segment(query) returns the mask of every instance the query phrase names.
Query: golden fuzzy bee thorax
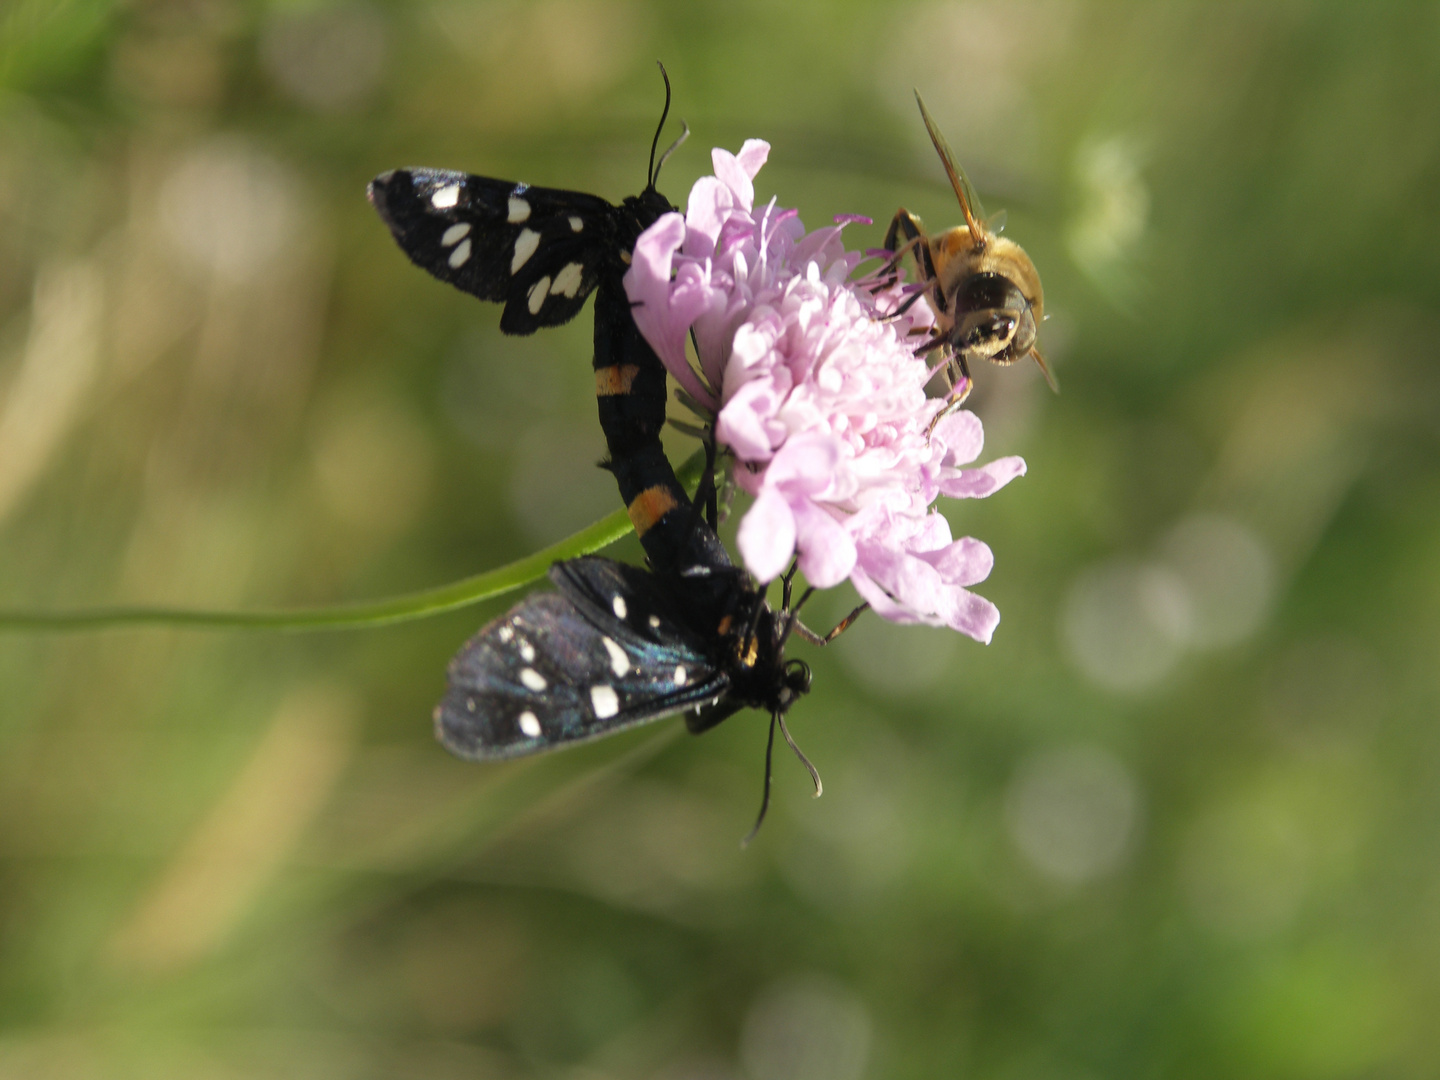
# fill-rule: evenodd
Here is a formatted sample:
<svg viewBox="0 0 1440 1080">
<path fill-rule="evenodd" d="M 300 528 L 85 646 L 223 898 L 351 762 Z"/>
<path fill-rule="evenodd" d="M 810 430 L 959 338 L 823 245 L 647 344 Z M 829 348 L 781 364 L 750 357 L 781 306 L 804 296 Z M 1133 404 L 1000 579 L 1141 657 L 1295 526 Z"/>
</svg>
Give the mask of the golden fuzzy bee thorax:
<svg viewBox="0 0 1440 1080">
<path fill-rule="evenodd" d="M 996 274 L 1013 282 L 1034 312 L 1037 323 L 1043 319 L 1043 289 L 1033 262 L 1020 246 L 1007 238 L 981 231 L 982 243 L 976 244 L 968 227 L 958 226 L 929 239 L 936 275 L 936 288 L 945 295 L 953 295 L 965 279 L 975 274 Z"/>
</svg>

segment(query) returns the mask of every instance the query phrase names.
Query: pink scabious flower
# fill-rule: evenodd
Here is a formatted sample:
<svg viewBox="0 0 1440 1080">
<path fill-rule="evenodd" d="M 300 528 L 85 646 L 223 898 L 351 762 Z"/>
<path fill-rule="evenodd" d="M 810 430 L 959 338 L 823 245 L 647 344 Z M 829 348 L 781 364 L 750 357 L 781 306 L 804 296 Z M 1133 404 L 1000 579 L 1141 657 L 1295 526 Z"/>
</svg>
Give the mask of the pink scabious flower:
<svg viewBox="0 0 1440 1080">
<path fill-rule="evenodd" d="M 922 299 L 900 310 L 915 288 L 851 278 L 865 255 L 844 250 L 840 232 L 854 217 L 837 218 L 834 225 L 807 234 L 796 213 L 771 203 L 755 211 L 753 179 L 768 157 L 768 143 L 749 139 L 738 154 L 713 150 L 714 173 L 695 182 L 685 214 L 664 215 L 639 237 L 625 282 L 638 327 L 686 392 L 714 417 L 716 438 L 736 456 L 735 480 L 755 501 L 739 525 L 738 544 L 745 565 L 761 582 L 779 577 L 795 554 L 809 583 L 824 589 L 848 579 L 877 612 L 889 621 L 947 626 L 988 643 L 1000 616 L 993 604 L 967 590 L 988 576 L 994 558 L 984 542 L 952 538 L 947 520 L 931 506 L 939 495 L 983 498 L 1026 471 L 1022 458 L 1010 457 L 969 469 L 984 444 L 980 420 L 968 411 L 952 412 L 927 431 L 944 404 L 923 391 L 932 371 L 913 349 L 934 318 Z M 685 342 L 693 332 L 699 368 L 688 361 Z"/>
</svg>

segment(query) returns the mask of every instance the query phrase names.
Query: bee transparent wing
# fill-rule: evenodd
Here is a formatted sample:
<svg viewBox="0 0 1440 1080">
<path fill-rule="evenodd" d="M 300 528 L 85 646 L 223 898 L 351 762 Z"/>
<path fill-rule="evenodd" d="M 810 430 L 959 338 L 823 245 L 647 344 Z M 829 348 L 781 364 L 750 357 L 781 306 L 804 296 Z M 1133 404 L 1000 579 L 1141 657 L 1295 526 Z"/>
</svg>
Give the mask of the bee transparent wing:
<svg viewBox="0 0 1440 1080">
<path fill-rule="evenodd" d="M 414 169 L 385 172 L 369 184 L 368 197 L 409 259 L 432 275 L 482 299 L 506 304 L 500 328 L 508 334 L 528 334 L 541 327 L 563 324 L 575 316 L 597 284 L 613 243 L 615 207 L 601 198 L 579 192 L 542 188 L 446 170 Z"/>
<path fill-rule="evenodd" d="M 552 572 L 563 592 L 533 595 L 484 628 L 462 648 L 449 665 L 447 693 L 434 713 L 438 738 L 453 753 L 476 761 L 510 758 L 595 738 L 722 697 L 729 679 L 708 660 L 688 631 L 671 619 L 667 602 L 651 574 L 602 559 L 584 559 L 561 564 Z M 567 591 L 576 586 L 586 597 L 578 603 Z M 561 569 L 578 563 L 591 564 L 566 575 Z M 603 609 L 590 601 L 602 596 Z"/>
<path fill-rule="evenodd" d="M 981 236 L 985 216 L 984 209 L 976 192 L 964 171 L 955 161 L 948 145 L 928 111 L 917 89 L 915 95 L 928 133 L 949 178 L 972 236 L 977 237 Z"/>
</svg>

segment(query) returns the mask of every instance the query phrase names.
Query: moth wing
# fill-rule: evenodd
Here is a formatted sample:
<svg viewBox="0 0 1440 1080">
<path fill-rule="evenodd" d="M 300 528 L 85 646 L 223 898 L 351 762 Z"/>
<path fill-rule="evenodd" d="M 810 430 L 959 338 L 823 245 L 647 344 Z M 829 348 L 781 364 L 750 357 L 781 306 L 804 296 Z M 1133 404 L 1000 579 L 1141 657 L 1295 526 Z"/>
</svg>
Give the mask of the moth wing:
<svg viewBox="0 0 1440 1080">
<path fill-rule="evenodd" d="M 593 621 L 640 648 L 681 651 L 693 655 L 708 654 L 706 639 L 692 629 L 674 588 L 648 570 L 602 557 L 584 556 L 554 564 L 548 574 L 559 591 L 578 606 Z"/>
<path fill-rule="evenodd" d="M 509 758 L 595 738 L 674 713 L 723 695 L 729 678 L 689 645 L 647 625 L 653 637 L 637 634 L 623 618 L 602 618 L 559 592 L 531 596 L 483 629 L 453 658 L 448 671 L 449 689 L 435 712 L 437 737 L 456 755 L 478 761 Z M 637 611 L 647 608 L 643 595 L 626 594 Z"/>
<path fill-rule="evenodd" d="M 573 319 L 597 284 L 613 243 L 616 208 L 597 196 L 557 189 L 540 188 L 448 170 L 404 169 L 384 173 L 369 184 L 368 197 L 404 252 L 417 265 L 434 276 L 481 299 L 506 304 L 500 327 L 508 334 L 528 334 L 541 327 L 558 325 Z"/>
</svg>

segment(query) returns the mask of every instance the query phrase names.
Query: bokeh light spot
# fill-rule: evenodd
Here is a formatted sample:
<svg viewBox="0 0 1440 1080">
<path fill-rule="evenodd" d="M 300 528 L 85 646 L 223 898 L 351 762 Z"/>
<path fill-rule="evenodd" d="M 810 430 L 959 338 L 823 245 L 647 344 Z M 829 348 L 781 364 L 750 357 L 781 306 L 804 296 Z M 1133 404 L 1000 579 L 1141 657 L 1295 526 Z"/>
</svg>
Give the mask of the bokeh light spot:
<svg viewBox="0 0 1440 1080">
<path fill-rule="evenodd" d="M 388 26 L 382 13 L 367 4 L 352 4 L 314 11 L 276 11 L 266 22 L 260 40 L 260 55 L 265 68 L 276 84 L 297 101 L 317 111 L 339 111 L 359 106 L 372 94 L 384 73 L 388 50 Z"/>
<path fill-rule="evenodd" d="M 1235 644 L 1251 636 L 1262 624 L 1272 601 L 1275 576 L 1271 555 L 1254 531 L 1232 518 L 1213 514 L 1198 514 L 1183 519 L 1171 531 L 1161 546 L 1162 558 L 1185 585 L 1190 611 L 1186 640 L 1194 648 L 1211 648 Z"/>
<path fill-rule="evenodd" d="M 1110 690 L 1139 691 L 1155 685 L 1171 672 L 1181 654 L 1181 646 L 1190 634 L 1192 603 L 1186 584 L 1169 568 L 1159 564 L 1115 560 L 1095 566 L 1082 573 L 1071 588 L 1062 613 L 1062 639 L 1071 660 L 1091 681 Z"/>
<path fill-rule="evenodd" d="M 160 187 L 159 206 L 163 231 L 178 255 L 191 264 L 231 282 L 245 281 L 265 269 L 294 238 L 301 214 L 299 183 L 287 167 L 238 137 L 220 136 L 197 147 L 179 161 Z"/>
<path fill-rule="evenodd" d="M 1012 840 L 1028 861 L 1046 876 L 1065 883 L 1081 883 L 1109 873 L 1121 864 L 1135 835 L 1140 801 L 1136 782 L 1129 769 L 1109 751 L 1091 744 L 1043 751 L 1023 762 L 1012 780 L 1006 798 L 1006 818 Z"/>
<path fill-rule="evenodd" d="M 746 1075 L 752 1080 L 858 1080 L 865 1070 L 871 1042 L 871 1020 L 867 1007 L 844 987 L 828 979 L 811 976 L 784 982 L 765 991 L 750 1008 L 742 1029 L 740 1056 Z"/>
</svg>

